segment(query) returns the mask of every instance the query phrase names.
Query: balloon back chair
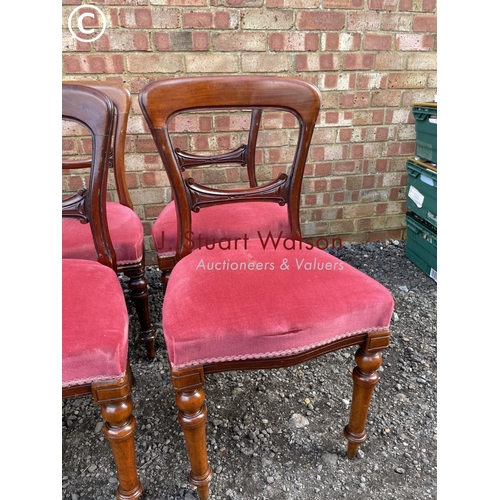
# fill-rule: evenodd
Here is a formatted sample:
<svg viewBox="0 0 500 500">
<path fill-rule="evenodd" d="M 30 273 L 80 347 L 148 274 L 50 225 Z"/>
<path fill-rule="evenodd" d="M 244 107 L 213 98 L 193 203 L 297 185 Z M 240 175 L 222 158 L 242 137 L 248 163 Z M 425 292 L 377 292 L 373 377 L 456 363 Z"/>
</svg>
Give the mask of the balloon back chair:
<svg viewBox="0 0 500 500">
<path fill-rule="evenodd" d="M 320 93 L 313 85 L 291 78 L 241 76 L 168 79 L 147 85 L 139 94 L 140 103 L 170 180 L 177 220 L 176 252 L 178 260 L 170 275 L 163 304 L 163 331 L 168 351 L 171 377 L 191 467 L 189 478 L 202 500 L 209 498 L 209 485 L 212 475 L 208 462 L 205 425 L 207 413 L 203 387 L 206 374 L 236 370 L 268 369 L 289 366 L 347 347 L 358 345 L 353 373 L 354 387 L 350 419 L 343 433 L 348 441 L 347 454 L 351 459 L 367 437 L 365 427 L 370 400 L 379 376 L 377 371 L 382 361 L 381 353 L 389 344 L 393 299 L 389 291 L 375 280 L 300 237 L 299 212 L 300 189 L 309 148 L 321 101 Z M 181 112 L 194 110 L 216 113 L 253 109 L 253 117 L 268 109 L 292 114 L 299 123 L 296 150 L 288 173 L 282 173 L 265 185 L 226 191 L 202 188 L 191 178 L 183 178 L 183 161 L 202 162 L 203 158 L 193 158 L 175 148 L 169 134 L 169 122 Z M 230 248 L 202 246 L 195 249 L 191 238 L 196 214 L 223 206 L 227 214 L 244 204 L 269 207 L 268 218 L 277 214 L 269 208 L 274 205 L 284 209 L 289 227 L 285 236 L 243 238 L 233 241 Z M 242 217 L 238 228 L 240 237 L 256 221 Z M 220 155 L 221 164 L 228 158 Z"/>
<path fill-rule="evenodd" d="M 62 398 L 92 395 L 95 403 L 101 405 L 101 413 L 105 421 L 104 433 L 110 444 L 117 469 L 118 485 L 116 496 L 119 500 L 140 498 L 143 490 L 137 474 L 134 440 L 136 421 L 132 413 L 133 405 L 130 393 L 133 378 L 128 359 L 128 313 L 121 285 L 116 274 L 116 260 L 106 224 L 105 209 L 101 194 L 106 187 L 107 173 L 114 119 L 114 106 L 109 98 L 97 90 L 76 85 L 63 86 L 62 111 L 63 119 L 75 121 L 89 130 L 93 142 L 90 188 L 63 203 L 62 213 L 63 219 L 84 220 L 89 222 L 97 259 L 62 259 Z"/>
<path fill-rule="evenodd" d="M 222 137 L 223 142 L 231 133 L 241 139 L 241 144 L 232 149 L 228 146 L 224 152 L 217 150 L 215 154 L 197 154 L 189 138 L 182 137 L 182 132 L 189 129 L 196 122 L 188 112 L 197 110 L 189 105 L 183 106 L 186 96 L 192 96 L 193 92 L 204 92 L 203 85 L 198 80 L 182 78 L 182 82 L 172 82 L 161 84 L 161 99 L 170 101 L 169 105 L 162 108 L 161 113 L 167 114 L 172 134 L 165 138 L 174 144 L 169 154 L 165 149 L 163 155 L 172 154 L 167 160 L 175 163 L 186 179 L 189 196 L 193 201 L 192 207 L 172 202 L 168 203 L 157 218 L 152 227 L 152 238 L 156 251 L 162 281 L 165 288 L 174 265 L 186 254 L 188 244 L 194 248 L 219 242 L 223 239 L 233 240 L 239 237 L 254 238 L 271 234 L 298 238 L 300 234 L 299 219 L 299 198 L 297 189 L 300 185 L 301 175 L 300 168 L 296 169 L 293 179 L 288 179 L 285 173 L 271 182 L 258 182 L 258 161 L 262 162 L 262 151 L 257 149 L 261 133 L 268 134 L 269 130 L 262 130 L 265 119 L 263 108 L 255 107 L 239 115 L 215 115 L 210 126 L 214 130 L 226 117 L 226 137 Z M 204 174 L 212 166 L 230 167 L 229 173 L 220 168 L 214 179 L 233 177 L 241 179 L 241 184 L 251 189 L 225 193 L 213 186 L 199 180 L 210 180 L 210 175 Z M 188 217 L 190 226 L 184 242 L 177 246 L 179 227 L 185 224 Z M 149 91 L 142 94 L 141 107 L 147 107 L 146 118 L 153 109 L 143 101 L 151 95 Z M 180 184 L 173 187 L 173 197 L 177 197 L 177 190 L 183 182 L 181 176 L 173 174 L 174 181 Z M 303 168 L 303 159 L 297 157 L 296 166 Z M 295 121 L 293 114 L 287 113 L 284 119 Z M 191 87 L 186 93 L 181 84 L 186 84 Z M 200 115 L 201 123 L 206 123 L 207 116 Z M 183 114 L 177 124 L 174 116 Z M 236 172 L 235 166 L 242 168 L 242 172 Z M 222 88 L 222 95 L 226 97 L 226 91 Z M 192 173 L 192 177 L 187 177 L 187 173 Z"/>
<path fill-rule="evenodd" d="M 134 210 L 127 186 L 124 156 L 128 118 L 131 102 L 130 92 L 123 84 L 113 82 L 80 81 L 76 82 L 63 82 L 63 92 L 66 85 L 82 85 L 99 90 L 111 98 L 116 110 L 116 118 L 110 160 L 110 168 L 114 174 L 118 202 L 106 201 L 106 213 L 109 231 L 117 262 L 117 272 L 126 275 L 129 279 L 128 286 L 140 321 L 140 333 L 139 340 L 145 344 L 148 356 L 151 360 L 155 355 L 154 344 L 156 333 L 151 324 L 149 305 L 149 294 L 145 270 L 144 231 L 140 219 Z M 63 220 L 62 258 L 71 258 L 95 260 L 95 252 L 90 227 L 75 220 Z M 91 160 L 86 158 L 82 160 L 63 159 L 62 166 L 64 172 L 76 169 L 90 169 Z M 102 196 L 107 196 L 105 190 Z"/>
</svg>

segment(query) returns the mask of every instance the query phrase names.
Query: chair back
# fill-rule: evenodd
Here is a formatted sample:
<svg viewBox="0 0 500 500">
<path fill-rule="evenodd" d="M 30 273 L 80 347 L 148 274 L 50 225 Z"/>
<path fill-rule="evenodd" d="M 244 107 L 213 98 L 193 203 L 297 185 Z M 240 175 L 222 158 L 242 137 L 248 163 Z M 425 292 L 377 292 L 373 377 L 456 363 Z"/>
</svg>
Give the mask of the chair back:
<svg viewBox="0 0 500 500">
<path fill-rule="evenodd" d="M 190 77 L 162 80 L 149 84 L 140 92 L 139 102 L 168 175 L 177 212 L 178 235 L 177 242 L 177 255 L 181 258 L 191 252 L 191 213 L 215 205 L 244 202 L 272 202 L 287 206 L 291 238 L 301 239 L 299 216 L 301 185 L 312 135 L 321 104 L 321 96 L 316 86 L 297 79 L 266 76 L 237 76 Z M 208 112 L 214 117 L 210 127 L 220 118 L 222 112 L 229 113 L 230 118 L 242 111 L 250 112 L 247 143 L 227 152 L 213 155 L 193 154 L 173 145 L 171 121 L 182 113 L 199 112 L 201 117 Z M 270 181 L 258 186 L 256 171 L 256 148 L 263 115 L 267 111 L 291 113 L 298 128 L 293 159 L 286 172 L 281 172 Z M 222 164 L 235 164 L 247 167 L 249 187 L 228 189 L 208 186 L 185 174 L 186 169 Z"/>
<path fill-rule="evenodd" d="M 131 98 L 130 91 L 122 84 L 118 82 L 110 82 L 87 80 L 80 81 L 63 82 L 63 86 L 69 84 L 73 85 L 77 84 L 82 85 L 96 89 L 102 92 L 110 98 L 116 108 L 115 127 L 114 131 L 113 144 L 110 157 L 110 166 L 113 170 L 115 183 L 119 202 L 123 205 L 133 209 L 133 204 L 127 187 L 125 172 L 125 149 L 127 128 L 131 103 Z M 90 167 L 91 159 L 87 160 L 67 160 L 63 161 L 63 169 L 69 169 Z"/>
<path fill-rule="evenodd" d="M 82 223 L 89 223 L 91 230 L 99 262 L 116 270 L 116 256 L 111 241 L 108 228 L 106 213 L 106 187 L 109 163 L 115 120 L 115 108 L 111 100 L 104 94 L 98 90 L 80 85 L 62 84 L 62 119 L 75 122 L 86 128 L 91 136 L 92 144 L 92 154 L 88 189 L 79 189 L 77 193 L 63 200 L 62 205 L 62 218 L 77 219 Z"/>
</svg>

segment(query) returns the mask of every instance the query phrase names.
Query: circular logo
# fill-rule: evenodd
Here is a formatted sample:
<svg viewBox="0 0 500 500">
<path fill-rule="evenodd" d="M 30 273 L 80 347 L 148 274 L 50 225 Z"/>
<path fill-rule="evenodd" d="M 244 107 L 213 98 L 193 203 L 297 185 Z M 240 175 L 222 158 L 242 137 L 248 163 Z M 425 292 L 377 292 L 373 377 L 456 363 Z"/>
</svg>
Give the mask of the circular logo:
<svg viewBox="0 0 500 500">
<path fill-rule="evenodd" d="M 73 10 L 70 15 L 68 21 L 68 27 L 71 34 L 77 40 L 84 42 L 91 42 L 96 40 L 101 37 L 105 30 L 106 26 L 106 19 L 104 13 L 98 7 L 91 5 L 81 5 Z M 81 13 L 76 19 L 76 23 L 79 33 L 86 35 L 86 39 L 77 35 L 73 29 L 72 24 L 73 18 L 81 9 L 85 9 L 86 11 Z M 98 29 L 91 27 L 84 27 L 84 21 L 87 24 L 102 25 L 101 31 L 97 33 Z"/>
</svg>

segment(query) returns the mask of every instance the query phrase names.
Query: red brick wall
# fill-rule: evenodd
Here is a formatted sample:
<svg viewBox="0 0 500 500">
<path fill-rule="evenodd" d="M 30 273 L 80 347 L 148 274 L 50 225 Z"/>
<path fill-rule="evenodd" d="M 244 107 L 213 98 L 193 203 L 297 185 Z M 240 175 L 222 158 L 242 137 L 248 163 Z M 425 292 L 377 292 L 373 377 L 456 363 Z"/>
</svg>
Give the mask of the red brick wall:
<svg viewBox="0 0 500 500">
<path fill-rule="evenodd" d="M 374 241 L 389 238 L 405 238 L 405 216 L 406 157 L 415 152 L 415 133 L 411 107 L 414 102 L 433 100 L 437 83 L 436 0 L 95 0 L 63 0 L 62 16 L 63 32 L 63 80 L 91 79 L 120 80 L 130 88 L 133 98 L 126 153 L 129 187 L 136 211 L 143 221 L 147 235 L 162 206 L 170 199 L 168 181 L 137 103 L 137 94 L 146 83 L 160 78 L 190 75 L 225 74 L 268 74 L 299 77 L 315 84 L 323 94 L 323 105 L 313 139 L 302 195 L 303 236 L 340 236 L 344 242 Z M 90 43 L 74 39 L 68 29 L 68 18 L 75 7 L 88 3 L 98 6 L 106 16 L 107 26 L 100 39 Z M 62 147 L 70 154 L 82 153 L 89 146 L 73 139 L 67 131 Z M 63 182 L 63 190 L 85 185 L 85 177 L 78 177 Z M 153 262 L 149 235 L 146 239 L 149 262 Z M 91 27 L 87 19 L 83 26 Z"/>
</svg>

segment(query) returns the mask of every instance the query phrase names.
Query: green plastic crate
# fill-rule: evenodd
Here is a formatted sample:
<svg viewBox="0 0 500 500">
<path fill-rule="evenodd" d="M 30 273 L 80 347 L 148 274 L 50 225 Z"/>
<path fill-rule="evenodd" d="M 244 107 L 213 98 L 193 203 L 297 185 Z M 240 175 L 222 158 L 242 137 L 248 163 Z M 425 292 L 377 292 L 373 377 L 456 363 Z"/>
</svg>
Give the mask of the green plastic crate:
<svg viewBox="0 0 500 500">
<path fill-rule="evenodd" d="M 437 172 L 431 170 L 423 166 L 423 164 L 414 160 L 408 159 L 406 165 L 406 169 L 408 174 L 407 189 L 406 193 L 407 195 L 406 205 L 409 210 L 422 218 L 434 226 L 437 226 Z"/>
<path fill-rule="evenodd" d="M 406 217 L 407 230 L 406 255 L 413 263 L 434 280 L 437 282 L 437 233 L 432 230 L 431 226 L 422 221 L 418 220 L 414 214 L 408 213 Z"/>
<path fill-rule="evenodd" d="M 434 163 L 437 164 L 437 103 L 415 103 L 412 108 L 413 115 L 415 119 L 416 139 L 416 156 Z"/>
</svg>

